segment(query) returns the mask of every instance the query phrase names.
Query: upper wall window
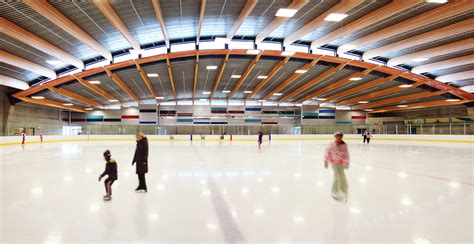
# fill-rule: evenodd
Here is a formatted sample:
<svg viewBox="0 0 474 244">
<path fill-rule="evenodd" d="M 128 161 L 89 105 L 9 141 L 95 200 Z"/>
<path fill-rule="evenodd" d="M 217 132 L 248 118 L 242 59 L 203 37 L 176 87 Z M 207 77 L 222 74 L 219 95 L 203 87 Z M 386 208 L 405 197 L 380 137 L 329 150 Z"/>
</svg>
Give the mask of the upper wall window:
<svg viewBox="0 0 474 244">
<path fill-rule="evenodd" d="M 187 51 L 196 50 L 196 46 L 195 42 L 189 42 L 187 43 L 183 43 L 171 44 L 171 52 L 178 52 Z"/>
</svg>

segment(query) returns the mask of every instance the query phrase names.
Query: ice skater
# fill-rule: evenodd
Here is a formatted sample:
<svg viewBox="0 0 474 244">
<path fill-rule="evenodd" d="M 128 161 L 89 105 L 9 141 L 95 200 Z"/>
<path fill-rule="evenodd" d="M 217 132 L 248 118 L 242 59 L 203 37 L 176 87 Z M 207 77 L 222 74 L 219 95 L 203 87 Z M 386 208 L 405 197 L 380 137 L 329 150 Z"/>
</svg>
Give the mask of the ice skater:
<svg viewBox="0 0 474 244">
<path fill-rule="evenodd" d="M 40 135 L 40 142 L 43 143 L 43 134 L 41 131 L 39 137 Z"/>
<path fill-rule="evenodd" d="M 334 133 L 335 140 L 329 144 L 326 150 L 324 158 L 324 164 L 326 169 L 328 168 L 328 164 L 331 164 L 334 174 L 334 178 L 332 188 L 332 196 L 335 200 L 340 201 L 346 202 L 348 197 L 348 186 L 347 181 L 344 170 L 349 168 L 349 155 L 348 148 L 347 144 L 343 140 L 343 133 L 339 131 Z"/>
<path fill-rule="evenodd" d="M 364 143 L 365 143 L 367 139 L 367 134 L 368 130 L 366 129 L 362 132 L 363 142 Z"/>
<path fill-rule="evenodd" d="M 137 145 L 132 164 L 132 167 L 136 162 L 136 174 L 138 175 L 139 183 L 138 187 L 134 190 L 137 191 L 142 191 L 147 192 L 147 188 L 145 174 L 148 173 L 148 154 L 149 150 L 147 136 L 146 138 L 144 134 L 140 132 L 138 133 L 137 133 L 135 137 L 136 137 Z"/>
<path fill-rule="evenodd" d="M 368 131 L 367 131 L 365 135 L 366 140 L 367 144 L 369 144 L 372 137 L 371 133 Z"/>
<path fill-rule="evenodd" d="M 262 132 L 258 132 L 258 152 L 262 152 L 263 134 Z"/>
<path fill-rule="evenodd" d="M 104 158 L 106 162 L 106 166 L 104 171 L 99 177 L 99 183 L 105 175 L 108 175 L 108 177 L 104 182 L 105 187 L 106 191 L 106 195 L 103 198 L 104 201 L 110 201 L 112 198 L 112 188 L 111 188 L 114 181 L 118 179 L 117 172 L 117 165 L 116 161 L 111 158 L 111 152 L 107 149 L 103 154 Z"/>
<path fill-rule="evenodd" d="M 22 145 L 24 145 L 26 141 L 26 135 L 23 129 L 21 133 L 22 141 Z"/>
</svg>

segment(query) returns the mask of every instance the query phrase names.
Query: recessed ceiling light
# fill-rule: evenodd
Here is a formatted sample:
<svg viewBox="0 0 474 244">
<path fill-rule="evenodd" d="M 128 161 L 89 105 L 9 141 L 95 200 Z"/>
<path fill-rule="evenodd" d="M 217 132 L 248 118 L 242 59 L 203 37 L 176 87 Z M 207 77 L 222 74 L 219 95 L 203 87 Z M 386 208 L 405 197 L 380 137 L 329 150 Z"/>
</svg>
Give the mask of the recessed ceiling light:
<svg viewBox="0 0 474 244">
<path fill-rule="evenodd" d="M 158 74 L 156 73 L 148 73 L 147 76 L 150 77 L 158 77 Z"/>
<path fill-rule="evenodd" d="M 348 16 L 347 14 L 333 13 L 330 14 L 323 20 L 327 21 L 331 21 L 338 22 L 344 19 Z"/>
<path fill-rule="evenodd" d="M 429 60 L 429 58 L 425 58 L 421 57 L 419 58 L 415 58 L 410 61 L 414 62 L 423 62 Z"/>
<path fill-rule="evenodd" d="M 448 0 L 427 0 L 428 3 L 444 3 L 448 2 Z"/>
<path fill-rule="evenodd" d="M 403 105 L 397 105 L 397 107 L 403 108 L 404 107 L 408 107 L 408 105 L 407 105 L 401 104 Z"/>
<path fill-rule="evenodd" d="M 295 54 L 297 52 L 293 51 L 284 51 L 280 54 L 283 56 L 291 56 Z"/>
<path fill-rule="evenodd" d="M 220 43 L 230 43 L 231 39 L 222 37 L 216 37 L 215 40 L 215 42 Z"/>
<path fill-rule="evenodd" d="M 230 93 L 232 91 L 228 90 L 224 90 L 221 92 L 226 93 Z"/>
<path fill-rule="evenodd" d="M 328 99 L 324 98 L 317 98 L 316 100 L 320 101 L 324 101 Z"/>
<path fill-rule="evenodd" d="M 203 93 L 202 91 L 203 95 L 210 95 L 212 93 L 208 91 L 204 91 Z"/>
<path fill-rule="evenodd" d="M 275 15 L 275 16 L 280 17 L 293 17 L 296 13 L 298 11 L 297 9 L 281 8 L 280 8 Z"/>
<path fill-rule="evenodd" d="M 58 60 L 48 60 L 46 61 L 48 64 L 55 65 L 60 65 L 64 63 Z"/>
<path fill-rule="evenodd" d="M 399 88 L 406 88 L 413 87 L 413 85 L 409 84 L 403 84 L 405 85 L 400 85 Z"/>
<path fill-rule="evenodd" d="M 358 103 L 362 104 L 366 104 L 370 102 L 366 101 L 359 101 Z"/>
<path fill-rule="evenodd" d="M 110 99 L 109 102 L 118 102 L 118 100 L 116 99 Z"/>
<path fill-rule="evenodd" d="M 254 49 L 249 49 L 251 50 L 247 50 L 247 54 L 249 54 L 256 55 L 260 53 L 260 50 Z"/>
<path fill-rule="evenodd" d="M 45 97 L 41 96 L 33 96 L 30 98 L 40 100 L 42 99 L 45 99 Z"/>
<path fill-rule="evenodd" d="M 159 96 L 155 98 L 159 100 L 161 100 L 165 98 L 163 96 Z"/>
<path fill-rule="evenodd" d="M 309 70 L 303 70 L 299 69 L 295 71 L 295 73 L 302 74 L 307 72 Z"/>
<path fill-rule="evenodd" d="M 362 79 L 361 77 L 353 77 L 348 80 L 354 81 L 358 81 Z"/>
<path fill-rule="evenodd" d="M 241 75 L 231 75 L 231 78 L 241 78 Z"/>
<path fill-rule="evenodd" d="M 101 82 L 96 80 L 92 80 L 94 81 L 89 81 L 90 84 L 101 84 Z"/>
<path fill-rule="evenodd" d="M 454 102 L 461 101 L 461 99 L 448 99 L 445 101 L 450 102 Z"/>
<path fill-rule="evenodd" d="M 73 104 L 71 103 L 65 103 L 62 105 L 67 106 L 73 106 Z"/>
<path fill-rule="evenodd" d="M 248 94 L 252 93 L 252 91 L 244 91 L 244 93 Z"/>
<path fill-rule="evenodd" d="M 258 102 L 265 102 L 265 100 L 258 100 Z"/>
<path fill-rule="evenodd" d="M 367 112 L 372 111 L 373 111 L 373 109 L 364 109 L 364 111 L 369 111 Z"/>
<path fill-rule="evenodd" d="M 277 96 L 281 96 L 283 94 L 281 93 L 275 93 L 272 95 Z"/>
<path fill-rule="evenodd" d="M 85 110 L 90 111 L 92 111 L 94 109 L 90 107 L 86 108 L 85 109 Z"/>
<path fill-rule="evenodd" d="M 257 79 L 266 79 L 269 77 L 267 76 L 263 75 L 261 76 L 257 76 Z"/>
<path fill-rule="evenodd" d="M 217 69 L 217 66 L 211 65 L 209 65 L 205 68 L 209 70 L 213 70 Z"/>
</svg>

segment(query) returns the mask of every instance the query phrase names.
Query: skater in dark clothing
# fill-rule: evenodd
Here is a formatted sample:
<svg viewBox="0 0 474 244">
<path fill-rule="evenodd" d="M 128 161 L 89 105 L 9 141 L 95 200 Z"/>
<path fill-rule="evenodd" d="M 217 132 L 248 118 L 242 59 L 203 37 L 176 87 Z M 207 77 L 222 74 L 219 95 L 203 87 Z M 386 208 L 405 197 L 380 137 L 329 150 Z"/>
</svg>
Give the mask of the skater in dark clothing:
<svg viewBox="0 0 474 244">
<path fill-rule="evenodd" d="M 112 188 L 111 188 L 114 181 L 118 179 L 117 172 L 117 164 L 115 160 L 111 159 L 111 154 L 109 150 L 106 150 L 103 155 L 106 162 L 106 166 L 104 171 L 99 177 L 99 182 L 106 175 L 108 175 L 108 177 L 104 182 L 105 187 L 106 191 L 106 195 L 103 197 L 104 201 L 110 201 L 112 198 Z"/>
<path fill-rule="evenodd" d="M 366 138 L 367 144 L 369 144 L 372 137 L 371 133 L 369 132 L 367 132 L 365 136 Z"/>
<path fill-rule="evenodd" d="M 363 138 L 363 143 L 366 143 L 367 139 L 367 135 L 368 131 L 369 130 L 365 129 L 362 134 Z"/>
<path fill-rule="evenodd" d="M 263 133 L 262 132 L 258 132 L 258 151 L 261 152 L 262 150 L 263 137 Z"/>
<path fill-rule="evenodd" d="M 135 191 L 139 191 L 144 190 L 142 191 L 147 192 L 147 187 L 146 183 L 145 174 L 148 173 L 148 152 L 149 150 L 148 145 L 148 141 L 144 134 L 140 132 L 136 134 L 137 147 L 136 148 L 135 154 L 133 159 L 132 166 L 136 163 L 136 174 L 138 175 L 139 183 L 139 184 Z"/>
</svg>

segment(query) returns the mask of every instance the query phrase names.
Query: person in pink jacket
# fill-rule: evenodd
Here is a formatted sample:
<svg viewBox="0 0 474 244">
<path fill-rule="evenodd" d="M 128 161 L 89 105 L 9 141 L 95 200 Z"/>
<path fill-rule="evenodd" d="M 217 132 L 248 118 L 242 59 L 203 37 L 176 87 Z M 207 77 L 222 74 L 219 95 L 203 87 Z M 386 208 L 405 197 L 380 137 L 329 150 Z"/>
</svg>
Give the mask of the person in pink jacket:
<svg viewBox="0 0 474 244">
<path fill-rule="evenodd" d="M 347 181 L 344 170 L 349 168 L 349 153 L 347 144 L 343 140 L 343 133 L 339 131 L 334 133 L 335 140 L 329 144 L 326 150 L 324 160 L 324 165 L 327 170 L 329 163 L 332 166 L 334 174 L 334 179 L 332 187 L 332 196 L 335 200 L 340 201 L 347 201 L 348 189 Z"/>
</svg>

